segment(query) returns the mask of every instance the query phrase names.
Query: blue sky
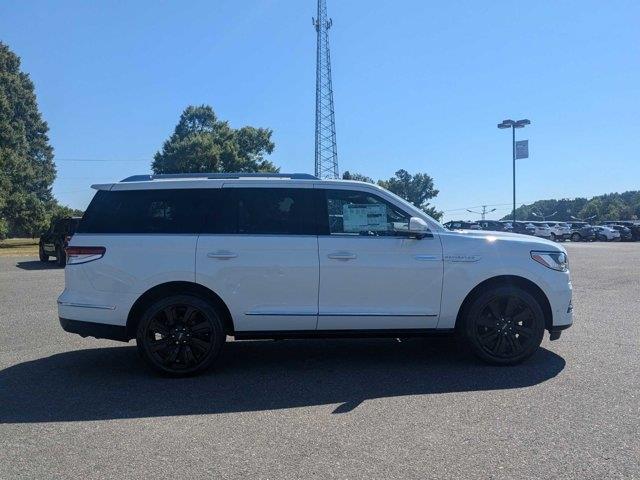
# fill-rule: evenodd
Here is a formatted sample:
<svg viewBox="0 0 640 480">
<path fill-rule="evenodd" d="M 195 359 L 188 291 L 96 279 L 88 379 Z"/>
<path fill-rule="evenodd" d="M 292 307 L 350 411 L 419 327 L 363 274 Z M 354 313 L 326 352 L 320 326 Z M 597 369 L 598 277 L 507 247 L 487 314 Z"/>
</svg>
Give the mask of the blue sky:
<svg viewBox="0 0 640 480">
<path fill-rule="evenodd" d="M 432 174 L 440 193 L 433 203 L 451 218 L 474 217 L 463 208 L 485 204 L 500 206 L 493 216 L 507 215 L 511 198 L 511 135 L 495 126 L 504 118 L 530 118 L 533 125 L 517 133 L 530 141 L 530 158 L 518 162 L 518 204 L 545 198 L 585 196 L 640 188 L 640 26 L 640 1 L 449 2 L 328 0 L 329 15 L 334 19 L 331 41 L 340 170 L 357 171 L 376 178 L 388 178 L 398 169 Z M 31 74 L 57 159 L 58 175 L 53 192 L 62 203 L 84 209 L 93 195 L 89 184 L 118 180 L 131 174 L 150 172 L 149 160 L 172 131 L 182 110 L 189 104 L 209 104 L 234 127 L 249 125 L 273 128 L 276 149 L 271 158 L 285 172 L 313 172 L 315 69 L 314 0 L 245 0 L 97 2 L 59 1 L 0 2 L 0 38 L 22 57 L 23 69 Z M 123 160 L 105 162 L 65 161 L 61 159 Z"/>
</svg>

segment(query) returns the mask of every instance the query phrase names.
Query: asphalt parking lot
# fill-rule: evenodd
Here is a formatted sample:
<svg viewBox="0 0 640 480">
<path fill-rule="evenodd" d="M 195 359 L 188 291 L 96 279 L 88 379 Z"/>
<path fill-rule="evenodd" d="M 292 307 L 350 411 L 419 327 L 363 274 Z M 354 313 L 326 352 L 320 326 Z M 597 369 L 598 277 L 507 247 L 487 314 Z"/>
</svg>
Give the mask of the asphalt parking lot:
<svg viewBox="0 0 640 480">
<path fill-rule="evenodd" d="M 449 339 L 377 340 L 260 341 L 228 343 L 219 365 L 206 375 L 185 379 L 162 379 L 145 370 L 132 344 L 83 339 L 60 330 L 54 301 L 63 287 L 63 270 L 42 265 L 33 258 L 0 256 L 0 479 L 35 478 L 349 478 L 640 478 L 640 243 L 567 244 L 574 285 L 575 324 L 557 342 L 544 341 L 542 350 L 523 365 L 505 368 L 486 366 L 476 361 Z"/>
</svg>

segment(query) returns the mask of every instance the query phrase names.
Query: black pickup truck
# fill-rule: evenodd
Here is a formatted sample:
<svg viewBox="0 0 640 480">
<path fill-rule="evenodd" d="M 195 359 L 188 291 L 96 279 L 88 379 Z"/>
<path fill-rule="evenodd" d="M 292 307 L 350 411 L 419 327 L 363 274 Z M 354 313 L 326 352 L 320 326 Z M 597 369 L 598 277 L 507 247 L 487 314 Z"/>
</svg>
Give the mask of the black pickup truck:
<svg viewBox="0 0 640 480">
<path fill-rule="evenodd" d="M 81 218 L 79 217 L 67 217 L 54 220 L 47 231 L 41 235 L 39 242 L 39 257 L 40 261 L 45 262 L 49 261 L 50 257 L 55 257 L 56 261 L 59 266 L 65 266 L 66 262 L 66 258 L 65 249 L 71 236 L 74 234 Z"/>
</svg>

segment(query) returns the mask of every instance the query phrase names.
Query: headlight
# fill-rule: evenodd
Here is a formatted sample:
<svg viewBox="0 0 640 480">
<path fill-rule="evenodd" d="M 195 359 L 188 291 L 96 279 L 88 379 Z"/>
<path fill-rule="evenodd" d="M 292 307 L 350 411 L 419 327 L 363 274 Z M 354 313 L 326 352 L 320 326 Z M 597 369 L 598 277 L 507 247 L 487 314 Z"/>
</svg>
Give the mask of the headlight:
<svg viewBox="0 0 640 480">
<path fill-rule="evenodd" d="M 564 272 L 568 270 L 568 261 L 566 253 L 561 252 L 533 251 L 531 251 L 531 258 L 535 261 L 546 267 L 550 268 L 554 270 Z"/>
</svg>

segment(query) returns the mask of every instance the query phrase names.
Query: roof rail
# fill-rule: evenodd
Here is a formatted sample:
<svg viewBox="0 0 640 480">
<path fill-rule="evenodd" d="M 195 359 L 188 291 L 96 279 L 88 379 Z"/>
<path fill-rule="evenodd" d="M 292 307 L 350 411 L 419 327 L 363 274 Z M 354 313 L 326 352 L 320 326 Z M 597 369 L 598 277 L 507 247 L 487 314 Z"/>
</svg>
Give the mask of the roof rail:
<svg viewBox="0 0 640 480">
<path fill-rule="evenodd" d="M 310 174 L 300 173 L 284 174 L 286 173 L 182 173 L 178 174 L 158 174 L 134 175 L 121 180 L 121 182 L 133 182 L 150 181 L 164 179 L 230 179 L 253 178 L 273 178 L 294 179 L 319 180 L 317 177 Z"/>
</svg>

